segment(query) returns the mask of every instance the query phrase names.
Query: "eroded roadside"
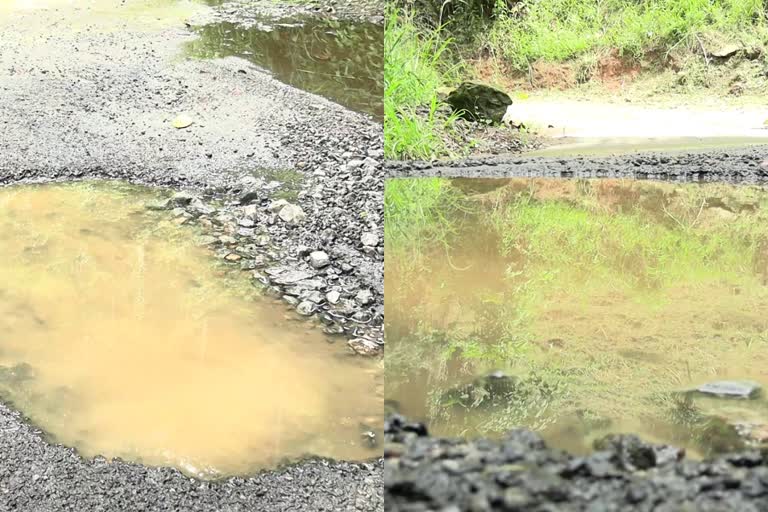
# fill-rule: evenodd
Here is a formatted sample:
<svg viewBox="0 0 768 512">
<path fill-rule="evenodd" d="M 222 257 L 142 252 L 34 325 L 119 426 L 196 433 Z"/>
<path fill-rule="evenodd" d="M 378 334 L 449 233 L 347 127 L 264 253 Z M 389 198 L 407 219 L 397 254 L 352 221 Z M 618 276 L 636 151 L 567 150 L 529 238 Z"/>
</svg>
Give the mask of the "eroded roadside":
<svg viewBox="0 0 768 512">
<path fill-rule="evenodd" d="M 289 87 L 241 59 L 200 60 L 183 58 L 182 46 L 194 36 L 182 24 L 193 11 L 173 6 L 173 17 L 162 11 L 129 9 L 118 2 L 56 3 L 49 8 L 2 11 L 0 30 L 0 185 L 93 179 L 114 179 L 183 192 L 162 207 L 179 208 L 177 216 L 207 225 L 215 252 L 282 297 L 303 316 L 317 315 L 329 331 L 355 341 L 351 346 L 370 355 L 382 351 L 383 284 L 382 205 L 382 127 L 367 116 L 351 112 L 322 98 Z M 83 460 L 72 449 L 51 445 L 17 413 L 3 406 L 0 410 L 0 450 L 5 461 L 0 475 L 0 510 L 84 508 L 110 510 L 377 510 L 382 507 L 381 465 L 309 460 L 278 471 L 218 482 L 199 482 L 169 468 L 150 468 L 128 463 Z M 194 122 L 181 130 L 171 122 L 184 113 Z M 329 259 L 318 267 L 317 251 Z"/>
</svg>

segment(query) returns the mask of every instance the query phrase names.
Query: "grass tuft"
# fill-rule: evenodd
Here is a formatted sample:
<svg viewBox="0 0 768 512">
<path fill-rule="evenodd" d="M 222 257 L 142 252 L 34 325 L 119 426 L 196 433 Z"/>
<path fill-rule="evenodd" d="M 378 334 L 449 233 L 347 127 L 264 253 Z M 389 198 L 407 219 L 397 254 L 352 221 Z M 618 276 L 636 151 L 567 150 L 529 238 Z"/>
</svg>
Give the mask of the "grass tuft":
<svg viewBox="0 0 768 512">
<path fill-rule="evenodd" d="M 399 159 L 430 159 L 447 152 L 443 139 L 455 119 L 455 115 L 446 119 L 436 116 L 439 106 L 438 89 L 448 83 L 454 71 L 441 63 L 452 40 L 443 37 L 441 28 L 427 32 L 417 27 L 411 14 L 403 10 L 389 8 L 385 24 L 385 106 L 385 152 L 388 158 Z M 419 110 L 428 109 L 428 116 L 420 115 Z"/>
</svg>

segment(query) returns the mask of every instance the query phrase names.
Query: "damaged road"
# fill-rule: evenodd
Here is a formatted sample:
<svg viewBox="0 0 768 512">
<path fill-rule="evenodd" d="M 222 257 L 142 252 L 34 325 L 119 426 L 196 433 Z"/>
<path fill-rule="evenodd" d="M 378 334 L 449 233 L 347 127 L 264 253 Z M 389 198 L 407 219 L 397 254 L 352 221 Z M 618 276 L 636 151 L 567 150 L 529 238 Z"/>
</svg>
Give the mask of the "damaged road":
<svg viewBox="0 0 768 512">
<path fill-rule="evenodd" d="M 330 332 L 346 337 L 354 352 L 375 355 L 383 350 L 383 237 L 382 126 L 369 117 L 279 82 L 268 73 L 240 59 L 201 60 L 183 57 L 183 45 L 195 36 L 184 27 L 184 20 L 199 15 L 202 7 L 181 2 L 172 6 L 127 6 L 116 0 L 69 3 L 52 1 L 48 8 L 0 10 L 0 185 L 78 180 L 112 179 L 182 191 L 166 206 L 184 221 L 197 222 L 211 230 L 211 247 L 222 257 L 244 269 L 303 316 L 317 316 Z M 381 510 L 381 462 L 363 464 L 310 460 L 275 471 L 218 482 L 200 482 L 169 468 L 151 468 L 119 461 L 84 461 L 73 450 L 51 444 L 15 412 L 0 405 L 0 454 L 4 461 L 0 476 L 0 510 L 242 510 Z"/>
<path fill-rule="evenodd" d="M 600 156 L 577 156 L 535 157 L 522 155 L 474 158 L 447 162 L 441 161 L 427 162 L 421 161 L 388 161 L 385 166 L 387 177 L 421 177 L 432 176 L 455 177 L 541 177 L 564 178 L 616 178 L 649 179 L 689 182 L 724 181 L 730 183 L 750 184 L 764 182 L 768 179 L 768 168 L 761 165 L 768 156 L 768 146 L 750 146 L 749 147 L 669 152 L 647 152 Z"/>
</svg>

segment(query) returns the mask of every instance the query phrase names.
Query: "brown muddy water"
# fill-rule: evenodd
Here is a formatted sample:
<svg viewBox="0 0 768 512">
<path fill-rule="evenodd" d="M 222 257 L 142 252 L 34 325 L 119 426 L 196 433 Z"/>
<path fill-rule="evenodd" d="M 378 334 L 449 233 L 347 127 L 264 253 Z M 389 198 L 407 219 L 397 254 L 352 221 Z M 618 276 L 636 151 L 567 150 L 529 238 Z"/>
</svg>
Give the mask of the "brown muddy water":
<svg viewBox="0 0 768 512">
<path fill-rule="evenodd" d="M 768 189 L 719 185 L 688 185 L 610 180 L 460 180 L 446 181 L 460 207 L 441 212 L 453 223 L 454 233 L 428 251 L 426 239 L 418 253 L 388 249 L 385 270 L 387 408 L 428 422 L 434 433 L 450 436 L 495 436 L 520 425 L 539 431 L 554 446 L 581 453 L 589 451 L 594 440 L 610 433 L 636 433 L 649 440 L 685 446 L 693 456 L 704 456 L 768 441 L 768 404 L 764 395 L 752 400 L 735 400 L 685 393 L 701 384 L 722 379 L 745 380 L 768 386 Z"/>
<path fill-rule="evenodd" d="M 383 391 L 380 361 L 351 357 L 340 344 L 331 344 L 314 323 L 299 321 L 279 305 L 261 296 L 246 278 L 217 264 L 208 252 L 197 245 L 195 228 L 178 226 L 165 212 L 148 211 L 144 204 L 158 198 L 158 193 L 124 184 L 85 184 L 0 188 L 0 362 L 0 395 L 42 428 L 53 441 L 76 448 L 83 456 L 119 457 L 152 465 L 172 465 L 191 475 L 208 478 L 247 473 L 311 455 L 348 460 L 370 459 L 378 454 L 360 435 L 367 430 L 381 431 Z"/>
</svg>

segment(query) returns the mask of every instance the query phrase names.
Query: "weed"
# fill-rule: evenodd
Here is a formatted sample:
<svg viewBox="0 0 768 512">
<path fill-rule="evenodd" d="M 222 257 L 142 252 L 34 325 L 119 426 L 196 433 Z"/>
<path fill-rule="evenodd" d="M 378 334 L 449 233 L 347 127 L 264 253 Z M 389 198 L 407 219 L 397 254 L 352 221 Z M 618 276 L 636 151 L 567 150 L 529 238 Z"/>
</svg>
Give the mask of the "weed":
<svg viewBox="0 0 768 512">
<path fill-rule="evenodd" d="M 621 0 L 557 0 L 537 1 L 527 0 L 525 17 L 517 12 L 499 12 L 487 35 L 477 45 L 491 50 L 494 54 L 503 58 L 515 69 L 525 72 L 530 64 L 538 60 L 557 62 L 602 49 L 616 49 L 620 54 L 638 59 L 653 52 L 665 54 L 679 47 L 687 47 L 692 50 L 701 51 L 703 34 L 712 32 L 724 34 L 726 38 L 741 40 L 756 32 L 764 32 L 767 23 L 762 0 L 667 0 L 632 2 Z"/>
<path fill-rule="evenodd" d="M 462 212 L 468 212 L 468 206 L 463 202 L 460 194 L 447 179 L 435 178 L 413 179 L 406 178 L 387 180 L 385 188 L 385 254 L 394 261 L 404 261 L 409 268 L 418 268 L 424 255 L 432 253 L 436 247 L 448 251 L 451 244 L 451 236 L 457 232 Z"/>
<path fill-rule="evenodd" d="M 385 53 L 386 57 L 384 71 L 385 82 L 384 97 L 385 152 L 388 158 L 412 158 L 429 159 L 445 153 L 444 137 L 448 136 L 446 132 L 458 117 L 454 115 L 445 118 L 437 115 L 441 104 L 438 98 L 438 90 L 456 74 L 456 70 L 441 62 L 452 40 L 443 37 L 441 27 L 429 32 L 419 29 L 410 14 L 406 11 L 390 8 L 387 13 L 385 28 Z M 420 115 L 423 110 L 427 110 L 427 116 Z"/>
</svg>

